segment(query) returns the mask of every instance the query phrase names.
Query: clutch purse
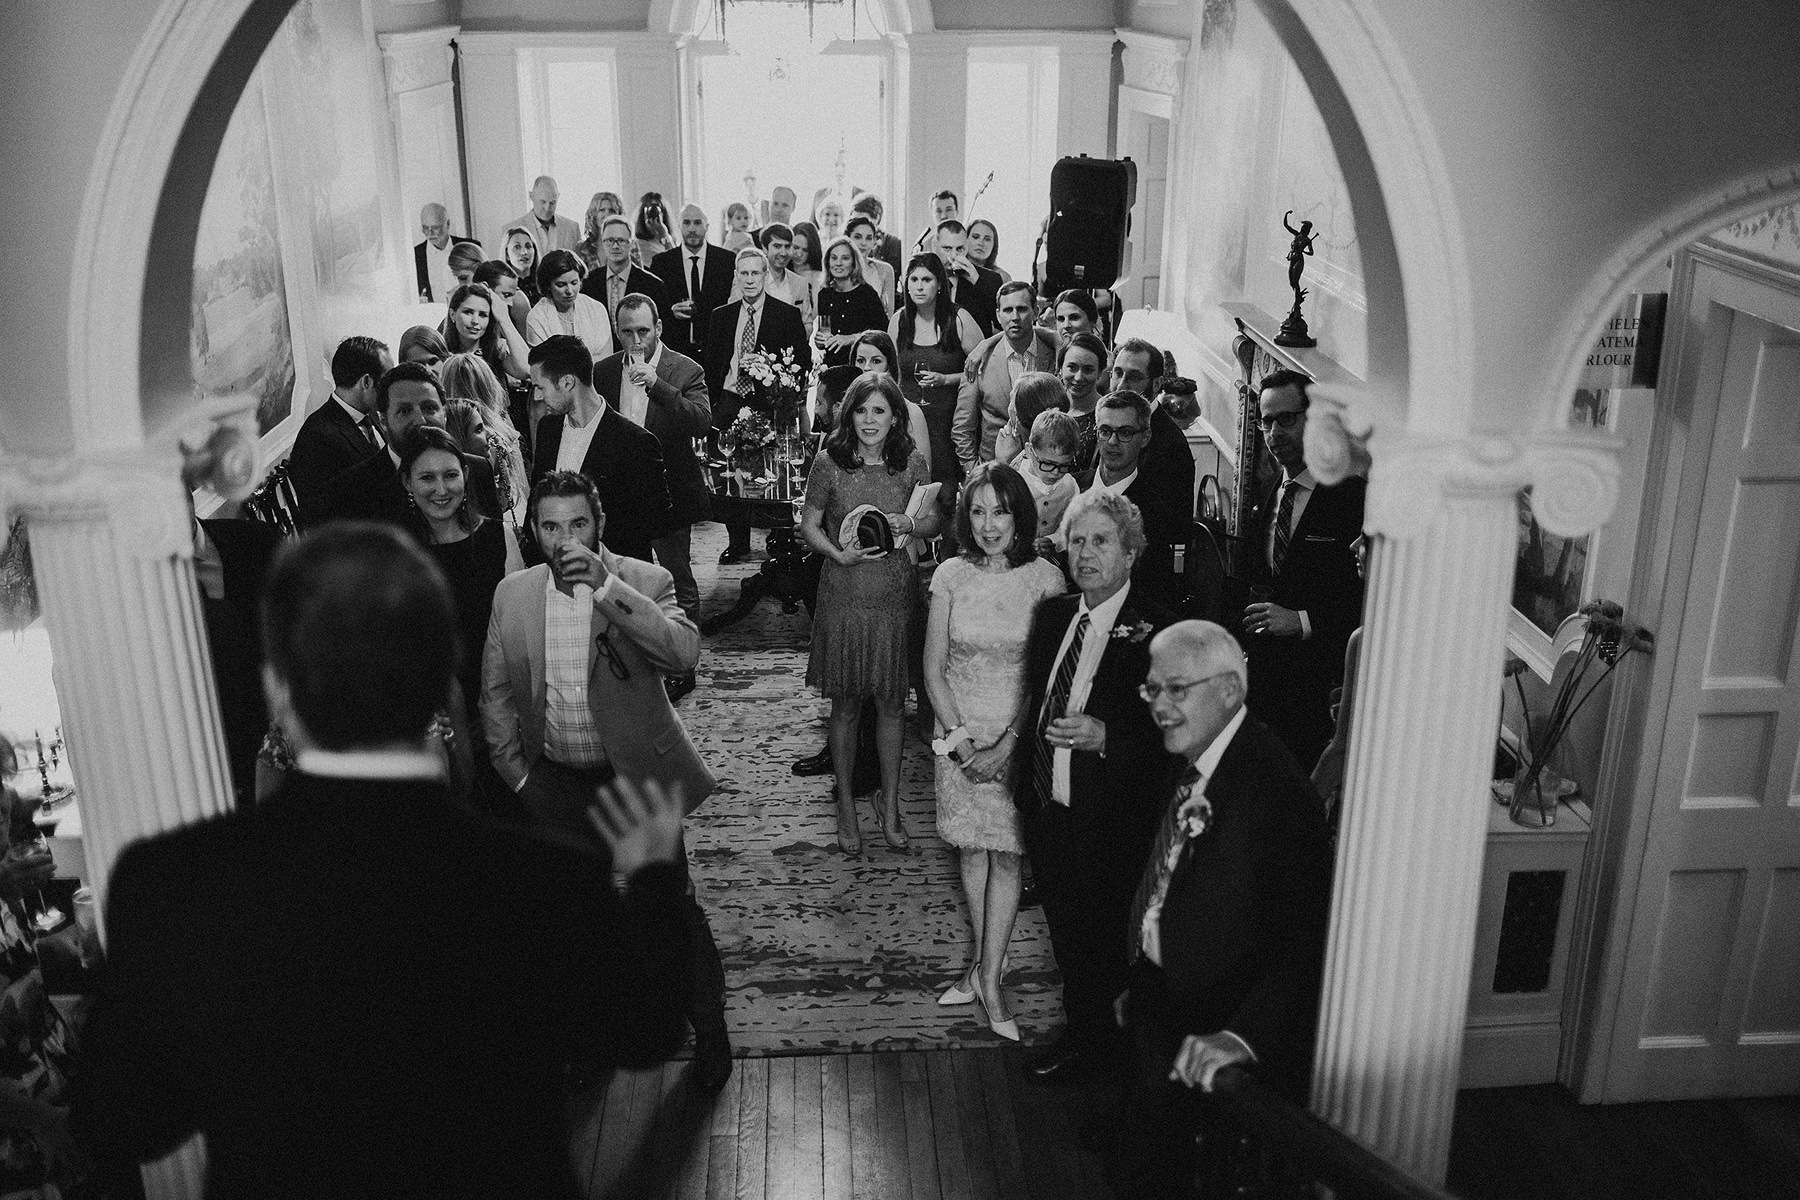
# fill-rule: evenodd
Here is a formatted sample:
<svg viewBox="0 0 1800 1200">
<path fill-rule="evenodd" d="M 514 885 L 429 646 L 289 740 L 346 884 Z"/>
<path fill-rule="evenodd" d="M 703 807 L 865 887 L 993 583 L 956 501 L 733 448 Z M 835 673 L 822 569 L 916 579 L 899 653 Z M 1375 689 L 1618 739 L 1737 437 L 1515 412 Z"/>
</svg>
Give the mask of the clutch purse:
<svg viewBox="0 0 1800 1200">
<path fill-rule="evenodd" d="M 895 536 L 886 515 L 875 506 L 864 504 L 850 511 L 843 520 L 838 533 L 838 544 L 846 549 L 871 548 L 879 550 L 883 556 L 892 552 L 895 546 Z"/>
</svg>

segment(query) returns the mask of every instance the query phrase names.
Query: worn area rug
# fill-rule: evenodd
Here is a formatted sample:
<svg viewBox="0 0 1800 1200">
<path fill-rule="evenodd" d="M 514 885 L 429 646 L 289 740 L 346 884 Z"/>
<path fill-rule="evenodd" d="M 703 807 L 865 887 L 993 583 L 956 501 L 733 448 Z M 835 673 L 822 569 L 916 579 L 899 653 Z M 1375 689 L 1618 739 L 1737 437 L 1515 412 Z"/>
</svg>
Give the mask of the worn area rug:
<svg viewBox="0 0 1800 1200">
<path fill-rule="evenodd" d="M 901 799 L 913 847 L 910 856 L 884 846 L 870 797 L 858 801 L 864 850 L 859 861 L 838 854 L 831 777 L 800 778 L 790 773 L 792 762 L 823 747 L 827 702 L 804 685 L 811 625 L 804 609 L 791 616 L 767 599 L 745 620 L 705 640 L 696 689 L 677 706 L 691 737 L 721 783 L 713 795 L 689 820 L 687 839 L 701 904 L 707 913 L 726 968 L 729 1031 L 740 1055 L 779 1055 L 976 1047 L 1002 1044 L 974 1007 L 938 1007 L 938 993 L 957 980 L 970 958 L 969 928 L 956 851 L 936 837 L 930 748 L 908 713 Z M 1027 1044 L 1060 1024 L 1060 989 L 1040 908 L 1020 912 L 1004 987 Z M 695 528 L 693 559 L 705 616 L 730 607 L 739 586 L 761 563 L 717 565 L 726 540 L 722 527 L 710 523 Z"/>
</svg>

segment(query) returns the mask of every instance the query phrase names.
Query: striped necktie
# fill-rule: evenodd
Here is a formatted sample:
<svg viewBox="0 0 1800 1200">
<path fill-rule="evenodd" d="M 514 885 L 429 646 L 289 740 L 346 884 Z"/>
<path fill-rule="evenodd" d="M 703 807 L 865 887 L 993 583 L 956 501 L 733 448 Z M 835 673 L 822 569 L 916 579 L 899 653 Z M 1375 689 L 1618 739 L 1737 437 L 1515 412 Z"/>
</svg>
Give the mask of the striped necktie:
<svg viewBox="0 0 1800 1200">
<path fill-rule="evenodd" d="M 1166 812 L 1134 897 L 1129 925 L 1131 941 L 1127 961 L 1134 963 L 1142 955 L 1146 934 L 1144 929 L 1145 919 L 1154 900 L 1160 915 L 1160 906 L 1184 844 L 1180 836 L 1179 811 L 1192 797 L 1202 778 L 1197 768 L 1190 765 L 1183 775 Z"/>
<path fill-rule="evenodd" d="M 1090 614 L 1084 611 L 1077 622 L 1074 633 L 1043 706 L 1037 728 L 1037 743 L 1034 755 L 1033 776 L 1043 802 L 1053 802 L 1054 750 L 1049 746 L 1045 733 L 1048 723 L 1065 715 L 1065 710 L 1079 662 L 1085 637 L 1091 623 Z"/>
<path fill-rule="evenodd" d="M 1297 481 L 1289 479 L 1283 483 L 1277 511 L 1272 560 L 1272 574 L 1280 576 L 1291 542 L 1291 525 L 1296 492 L 1298 488 Z"/>
</svg>

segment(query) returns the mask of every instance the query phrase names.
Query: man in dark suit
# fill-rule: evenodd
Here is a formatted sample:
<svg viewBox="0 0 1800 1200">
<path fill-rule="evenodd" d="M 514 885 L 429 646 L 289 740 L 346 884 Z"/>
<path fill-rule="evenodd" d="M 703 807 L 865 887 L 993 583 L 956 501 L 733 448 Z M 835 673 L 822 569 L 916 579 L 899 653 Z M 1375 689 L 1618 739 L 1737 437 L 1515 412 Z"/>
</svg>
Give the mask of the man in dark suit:
<svg viewBox="0 0 1800 1200">
<path fill-rule="evenodd" d="M 1144 688 L 1166 749 L 1178 756 L 1176 768 L 1158 791 L 1160 825 L 1134 896 L 1128 944 L 1133 963 L 1120 1013 L 1132 1036 L 1134 1065 L 1115 1165 L 1117 1194 L 1150 1197 L 1185 1195 L 1193 1177 L 1193 1137 L 1209 1113 L 1203 1097 L 1221 1066 L 1251 1064 L 1274 1085 L 1304 1103 L 1318 1015 L 1332 886 L 1332 854 L 1322 801 L 1285 746 L 1245 708 L 1246 670 L 1242 651 L 1228 631 L 1210 622 L 1184 621 L 1156 635 Z"/>
<path fill-rule="evenodd" d="M 981 330 L 983 337 L 991 337 L 997 330 L 997 295 L 1003 280 L 997 272 L 974 263 L 966 255 L 966 228 L 958 221 L 952 219 L 940 222 L 935 231 L 936 250 L 943 262 L 951 284 L 951 298 L 962 308 L 969 312 Z"/>
<path fill-rule="evenodd" d="M 334 352 L 331 366 L 334 388 L 331 396 L 305 418 L 288 455 L 288 476 L 302 514 L 319 505 L 329 484 L 348 469 L 377 454 L 385 445 L 377 414 L 377 385 L 384 373 L 394 365 L 388 346 L 373 337 L 353 336 L 342 341 Z"/>
<path fill-rule="evenodd" d="M 1262 379 L 1259 400 L 1261 425 L 1271 453 L 1282 469 L 1282 477 L 1262 498 L 1251 524 L 1268 569 L 1273 598 L 1248 605 L 1242 624 L 1249 638 L 1249 702 L 1308 771 L 1316 763 L 1333 732 L 1330 692 L 1341 684 L 1349 634 L 1361 624 L 1363 589 L 1353 545 L 1362 532 L 1366 483 L 1354 476 L 1333 487 L 1320 484 L 1305 464 L 1303 442 L 1310 380 L 1296 372 L 1280 371 Z"/>
<path fill-rule="evenodd" d="M 1161 350 L 1143 339 L 1129 337 L 1115 346 L 1110 367 L 1108 391 L 1132 391 L 1149 399 L 1151 408 L 1148 443 L 1143 450 L 1143 460 L 1157 475 L 1178 477 L 1185 473 L 1191 487 L 1193 479 L 1193 457 L 1183 430 L 1164 409 L 1159 393 L 1161 381 L 1165 373 L 1165 358 Z"/>
<path fill-rule="evenodd" d="M 480 243 L 474 239 L 452 236 L 449 231 L 449 217 L 443 205 L 435 202 L 426 204 L 421 211 L 421 231 L 425 238 L 414 246 L 415 274 L 420 302 L 448 303 L 457 285 L 455 271 L 450 262 L 450 254 L 456 245 L 466 245 L 480 249 Z"/>
<path fill-rule="evenodd" d="M 618 337 L 618 309 L 626 297 L 634 294 L 648 297 L 654 304 L 659 315 L 667 311 L 668 300 L 661 280 L 652 273 L 633 264 L 630 256 L 634 240 L 632 225 L 622 217 L 609 217 L 603 222 L 600 243 L 602 262 L 598 268 L 588 273 L 582 284 L 582 292 L 604 304 L 613 323 L 615 339 Z"/>
<path fill-rule="evenodd" d="M 85 1030 L 72 1122 L 78 1143 L 98 1157 L 153 1161 L 199 1132 L 205 1139 L 209 1196 L 580 1196 L 562 1131 L 562 1067 L 573 1055 L 641 1068 L 675 1051 L 684 1033 L 692 954 L 677 863 L 682 798 L 652 784 L 602 794 L 594 814 L 606 849 L 553 843 L 479 816 L 453 800 L 424 732 L 448 696 L 458 653 L 451 596 L 431 558 L 401 535 L 382 526 L 342 525 L 310 534 L 278 559 L 265 594 L 263 637 L 270 702 L 297 750 L 297 770 L 266 803 L 164 833 L 126 848 L 111 874 L 106 905 L 108 966 Z"/>
<path fill-rule="evenodd" d="M 736 257 L 736 284 L 742 298 L 716 310 L 711 320 L 703 360 L 712 407 L 713 427 L 721 433 L 729 427 L 744 406 L 739 394 L 739 372 L 747 354 L 773 356 L 790 349 L 803 371 L 811 368 L 811 347 L 800 310 L 765 294 L 768 265 L 765 253 L 748 247 Z M 749 525 L 728 522 L 728 546 L 718 559 L 723 565 L 744 560 L 751 553 Z"/>
<path fill-rule="evenodd" d="M 1174 461 L 1152 461 L 1146 448 L 1154 439 L 1153 415 L 1147 400 L 1134 391 L 1114 391 L 1102 398 L 1094 411 L 1098 453 L 1095 469 L 1077 474 L 1077 482 L 1083 492 L 1099 489 L 1115 491 L 1136 504 L 1142 516 L 1147 543 L 1132 572 L 1133 583 L 1143 598 L 1170 607 L 1174 597 L 1174 546 L 1185 546 L 1190 538 L 1194 471 L 1193 459 L 1185 453 Z"/>
<path fill-rule="evenodd" d="M 1134 505 L 1121 496 L 1099 490 L 1076 498 L 1069 527 L 1069 558 L 1078 593 L 1046 600 L 1037 610 L 1026 648 L 1026 711 L 1033 713 L 1032 735 L 1020 740 L 1015 763 L 1016 801 L 1024 813 L 1025 842 L 1062 979 L 1066 1028 L 1058 1040 L 1034 1058 L 1028 1069 L 1040 1081 L 1061 1082 L 1119 1057 L 1113 1002 L 1126 988 L 1126 928 L 1131 901 L 1160 813 L 1158 788 L 1171 762 L 1138 688 L 1148 667 L 1151 636 L 1174 618 L 1134 596 L 1130 570 L 1144 545 L 1142 521 Z"/>
<path fill-rule="evenodd" d="M 735 267 L 733 254 L 707 242 L 708 218 L 698 205 L 688 204 L 682 209 L 679 220 L 682 244 L 655 256 L 649 270 L 662 282 L 667 300 L 667 337 L 672 347 L 687 356 L 702 362 L 712 313 L 729 300 Z"/>
<path fill-rule="evenodd" d="M 555 470 L 578 470 L 596 484 L 607 519 L 602 541 L 614 553 L 646 561 L 652 560 L 654 542 L 672 532 L 675 524 L 661 445 L 654 435 L 622 416 L 616 407 L 603 400 L 593 387 L 594 365 L 582 340 L 571 335 L 555 335 L 531 349 L 529 362 L 535 397 L 547 410 L 537 425 L 532 482 Z"/>
<path fill-rule="evenodd" d="M 376 413 L 384 448 L 327 481 L 311 503 L 301 498 L 302 526 L 310 528 L 331 520 L 376 520 L 410 529 L 414 525 L 410 498 L 399 472 L 400 458 L 395 445 L 415 428 L 428 424 L 447 429 L 446 401 L 436 375 L 422 363 L 412 362 L 397 365 L 384 372 L 376 386 Z M 463 454 L 469 502 L 483 516 L 495 520 L 501 513 L 492 465 L 483 457 Z"/>
</svg>

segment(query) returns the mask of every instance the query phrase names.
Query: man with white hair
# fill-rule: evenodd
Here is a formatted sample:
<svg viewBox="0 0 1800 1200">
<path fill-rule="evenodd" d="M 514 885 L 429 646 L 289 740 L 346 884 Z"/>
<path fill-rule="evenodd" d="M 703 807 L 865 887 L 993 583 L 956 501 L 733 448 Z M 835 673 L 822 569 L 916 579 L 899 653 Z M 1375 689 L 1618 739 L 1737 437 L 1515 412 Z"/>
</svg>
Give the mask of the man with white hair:
<svg viewBox="0 0 1800 1200">
<path fill-rule="evenodd" d="M 678 219 L 681 244 L 654 257 L 649 269 L 662 283 L 669 305 L 665 316 L 666 342 L 679 352 L 698 361 L 703 361 L 712 313 L 730 300 L 736 263 L 730 251 L 708 243 L 709 218 L 701 207 L 690 202 L 681 209 Z"/>
<path fill-rule="evenodd" d="M 479 248 L 480 243 L 472 239 L 453 236 L 450 232 L 447 210 L 441 203 L 433 202 L 423 206 L 419 217 L 423 240 L 414 246 L 415 272 L 419 298 L 422 303 L 447 303 L 458 284 L 456 273 L 450 263 L 451 250 L 457 245 L 469 245 Z"/>
<path fill-rule="evenodd" d="M 1132 1038 L 1134 1065 L 1114 1165 L 1117 1194 L 1139 1196 L 1184 1195 L 1194 1173 L 1193 1144 L 1210 1111 L 1206 1098 L 1221 1067 L 1254 1065 L 1261 1076 L 1303 1103 L 1311 1066 L 1331 897 L 1332 853 L 1322 800 L 1283 743 L 1245 708 L 1248 685 L 1244 654 L 1234 636 L 1214 623 L 1190 620 L 1171 625 L 1151 641 L 1149 670 L 1139 690 L 1175 763 L 1159 790 L 1159 828 L 1136 888 L 1129 927 L 1130 985 L 1116 1011 Z"/>
<path fill-rule="evenodd" d="M 541 175 L 534 182 L 529 194 L 531 205 L 529 212 L 503 224 L 496 245 L 502 247 L 506 245 L 505 230 L 522 227 L 531 235 L 537 246 L 539 261 L 552 250 L 561 249 L 574 251 L 580 242 L 582 234 L 579 225 L 571 219 L 557 214 L 559 192 L 556 182 L 551 176 Z"/>
</svg>

